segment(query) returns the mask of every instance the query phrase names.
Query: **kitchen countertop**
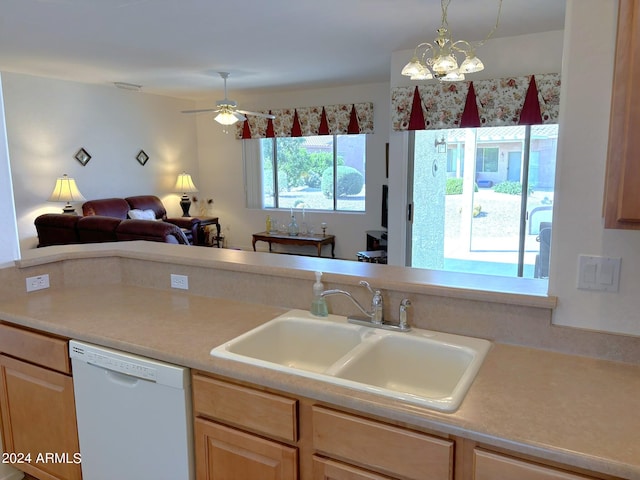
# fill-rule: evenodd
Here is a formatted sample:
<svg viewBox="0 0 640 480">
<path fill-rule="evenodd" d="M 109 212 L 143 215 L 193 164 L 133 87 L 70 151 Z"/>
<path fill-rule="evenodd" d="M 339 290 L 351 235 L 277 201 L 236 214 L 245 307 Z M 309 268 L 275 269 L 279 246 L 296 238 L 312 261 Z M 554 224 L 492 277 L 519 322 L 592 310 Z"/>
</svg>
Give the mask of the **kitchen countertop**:
<svg viewBox="0 0 640 480">
<path fill-rule="evenodd" d="M 186 293 L 124 285 L 102 285 L 89 287 L 52 289 L 19 296 L 0 305 L 0 318 L 13 323 L 241 380 L 447 434 L 458 435 L 487 444 L 597 472 L 632 479 L 640 479 L 640 367 L 632 365 L 502 344 L 494 344 L 460 408 L 454 413 L 442 413 L 417 406 L 304 378 L 209 356 L 210 349 L 287 311 L 283 308 L 237 302 L 232 300 L 191 295 Z"/>
</svg>

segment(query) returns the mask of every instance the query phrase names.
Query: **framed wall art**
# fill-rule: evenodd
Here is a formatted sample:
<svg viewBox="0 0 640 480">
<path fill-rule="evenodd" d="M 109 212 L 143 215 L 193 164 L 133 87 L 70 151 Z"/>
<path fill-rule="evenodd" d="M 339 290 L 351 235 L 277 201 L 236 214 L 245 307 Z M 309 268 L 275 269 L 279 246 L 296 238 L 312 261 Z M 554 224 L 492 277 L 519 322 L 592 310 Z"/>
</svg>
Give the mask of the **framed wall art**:
<svg viewBox="0 0 640 480">
<path fill-rule="evenodd" d="M 84 148 L 80 148 L 73 157 L 78 161 L 84 166 L 87 164 L 92 157 L 91 156 Z"/>
<path fill-rule="evenodd" d="M 149 157 L 144 150 L 140 150 L 136 157 L 137 161 L 143 166 L 146 164 L 149 159 Z"/>
</svg>

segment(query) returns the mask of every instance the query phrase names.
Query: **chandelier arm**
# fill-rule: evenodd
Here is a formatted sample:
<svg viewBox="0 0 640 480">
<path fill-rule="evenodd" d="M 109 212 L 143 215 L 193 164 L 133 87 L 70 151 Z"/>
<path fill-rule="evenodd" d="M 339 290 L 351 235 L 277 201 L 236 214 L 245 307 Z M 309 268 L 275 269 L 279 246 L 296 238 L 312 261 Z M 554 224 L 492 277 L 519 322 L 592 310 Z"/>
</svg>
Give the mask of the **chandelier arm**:
<svg viewBox="0 0 640 480">
<path fill-rule="evenodd" d="M 423 59 L 424 57 L 424 56 L 429 50 L 433 50 L 433 47 L 431 43 L 427 42 L 423 42 L 416 46 L 414 50 L 414 56 L 417 57 L 418 55 L 418 50 L 423 47 L 427 47 L 422 55 Z"/>
<path fill-rule="evenodd" d="M 453 50 L 466 54 L 475 50 L 475 47 L 469 42 L 465 40 L 459 40 L 453 43 L 452 43 L 450 48 Z M 467 48 L 468 49 L 458 47 L 457 44 L 464 44 Z"/>
</svg>

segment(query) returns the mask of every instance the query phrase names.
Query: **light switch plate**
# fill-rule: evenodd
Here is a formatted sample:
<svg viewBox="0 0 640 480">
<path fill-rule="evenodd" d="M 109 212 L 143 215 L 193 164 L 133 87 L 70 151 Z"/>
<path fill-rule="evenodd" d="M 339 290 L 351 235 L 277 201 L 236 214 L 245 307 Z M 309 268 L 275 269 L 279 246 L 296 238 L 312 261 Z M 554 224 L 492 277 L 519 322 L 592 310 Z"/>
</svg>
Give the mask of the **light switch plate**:
<svg viewBox="0 0 640 480">
<path fill-rule="evenodd" d="M 578 270 L 577 289 L 600 291 L 615 292 L 619 291 L 619 282 L 621 262 L 621 258 L 617 257 L 605 257 L 599 256 L 579 255 Z"/>
</svg>

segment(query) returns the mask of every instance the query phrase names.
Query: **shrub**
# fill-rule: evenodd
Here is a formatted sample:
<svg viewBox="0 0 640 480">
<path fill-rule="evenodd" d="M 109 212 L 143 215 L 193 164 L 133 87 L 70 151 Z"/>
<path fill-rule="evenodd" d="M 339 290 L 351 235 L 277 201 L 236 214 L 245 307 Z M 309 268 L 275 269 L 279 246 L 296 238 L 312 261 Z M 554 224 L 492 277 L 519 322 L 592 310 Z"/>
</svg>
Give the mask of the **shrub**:
<svg viewBox="0 0 640 480">
<path fill-rule="evenodd" d="M 359 171 L 351 167 L 340 165 L 337 168 L 337 196 L 352 195 L 360 193 L 364 184 L 364 177 Z M 322 176 L 321 189 L 326 198 L 331 198 L 333 195 L 333 168 L 331 167 L 325 169 Z"/>
<path fill-rule="evenodd" d="M 447 178 L 446 185 L 446 195 L 461 195 L 463 192 L 463 178 Z"/>
<path fill-rule="evenodd" d="M 446 195 L 459 195 L 463 193 L 463 178 L 447 178 L 446 185 Z M 478 187 L 477 183 L 474 183 L 474 192 L 478 192 Z"/>
<path fill-rule="evenodd" d="M 307 182 L 307 186 L 311 188 L 320 188 L 321 186 L 322 177 L 317 173 L 315 172 L 310 172 L 307 177 L 306 182 Z"/>
<path fill-rule="evenodd" d="M 505 181 L 500 183 L 493 187 L 493 190 L 498 193 L 503 193 L 513 195 L 521 195 L 522 191 L 522 186 L 521 182 L 513 181 Z M 529 188 L 528 195 L 532 194 L 534 189 Z"/>
</svg>

